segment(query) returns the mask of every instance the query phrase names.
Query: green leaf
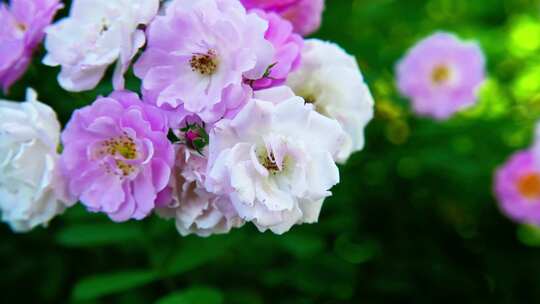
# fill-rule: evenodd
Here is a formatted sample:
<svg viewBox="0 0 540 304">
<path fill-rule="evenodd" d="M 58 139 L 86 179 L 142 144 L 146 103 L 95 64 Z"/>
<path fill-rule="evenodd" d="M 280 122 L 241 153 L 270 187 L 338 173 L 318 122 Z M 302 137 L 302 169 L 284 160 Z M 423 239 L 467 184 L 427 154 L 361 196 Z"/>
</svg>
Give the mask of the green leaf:
<svg viewBox="0 0 540 304">
<path fill-rule="evenodd" d="M 371 260 L 376 257 L 379 253 L 380 249 L 378 244 L 374 241 L 370 240 L 366 240 L 361 242 L 354 242 L 350 240 L 347 236 L 343 235 L 338 237 L 334 245 L 335 254 L 340 257 L 349 263 L 358 264 L 364 263 Z"/>
<path fill-rule="evenodd" d="M 315 236 L 307 234 L 301 234 L 293 231 L 280 237 L 279 241 L 282 247 L 290 253 L 300 258 L 306 257 L 314 255 L 323 250 L 324 244 L 322 240 L 319 236 Z"/>
<path fill-rule="evenodd" d="M 247 288 L 243 289 L 227 290 L 225 297 L 227 304 L 263 304 L 264 302 L 261 295 L 255 290 Z"/>
<path fill-rule="evenodd" d="M 169 140 L 173 143 L 176 143 L 181 141 L 172 130 L 169 130 L 168 134 L 167 136 Z"/>
<path fill-rule="evenodd" d="M 99 214 L 90 212 L 80 203 L 76 203 L 73 207 L 70 208 L 63 214 L 62 219 L 68 222 L 79 223 L 83 221 L 90 221 L 94 222 L 99 221 L 103 218 Z"/>
<path fill-rule="evenodd" d="M 234 241 L 234 238 L 227 236 L 214 236 L 214 237 L 202 239 L 200 238 L 186 238 L 182 241 L 181 245 L 171 257 L 164 265 L 163 274 L 166 276 L 172 276 L 186 272 L 196 268 L 218 258 L 228 251 L 228 249 Z"/>
<path fill-rule="evenodd" d="M 198 130 L 200 135 L 206 142 L 207 144 L 209 140 L 209 135 L 204 126 L 199 126 Z"/>
<path fill-rule="evenodd" d="M 197 150 L 201 150 L 206 144 L 206 143 L 202 138 L 198 138 L 198 139 L 193 140 L 193 144 Z"/>
<path fill-rule="evenodd" d="M 93 224 L 85 224 L 69 226 L 59 232 L 56 236 L 56 241 L 60 244 L 67 247 L 90 247 L 107 245 L 136 240 L 142 233 L 140 227 L 135 223 L 126 223 L 122 224 L 114 223 L 95 223 Z"/>
<path fill-rule="evenodd" d="M 155 304 L 219 304 L 223 303 L 223 297 L 222 293 L 218 290 L 213 288 L 205 287 L 193 287 L 183 291 L 172 293 L 158 300 Z"/>
<path fill-rule="evenodd" d="M 522 225 L 518 227 L 517 232 L 517 236 L 520 241 L 524 244 L 528 246 L 535 247 L 540 247 L 540 227 L 539 227 L 532 225 Z"/>
<path fill-rule="evenodd" d="M 159 277 L 152 271 L 146 270 L 131 270 L 129 271 L 114 273 L 102 274 L 86 278 L 78 282 L 74 288 L 72 296 L 75 301 L 86 301 L 91 300 L 108 295 L 129 290 L 138 287 L 145 285 L 152 282 Z"/>
</svg>

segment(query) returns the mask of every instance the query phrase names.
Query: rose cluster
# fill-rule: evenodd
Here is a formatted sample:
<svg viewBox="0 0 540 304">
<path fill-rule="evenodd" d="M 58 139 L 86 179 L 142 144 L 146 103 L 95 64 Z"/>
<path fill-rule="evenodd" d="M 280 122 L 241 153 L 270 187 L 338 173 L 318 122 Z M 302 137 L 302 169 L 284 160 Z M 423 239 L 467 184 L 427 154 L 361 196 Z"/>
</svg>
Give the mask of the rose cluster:
<svg viewBox="0 0 540 304">
<path fill-rule="evenodd" d="M 2 218 L 16 231 L 25 231 L 46 223 L 69 206 L 79 202 L 89 211 L 106 213 L 113 221 L 139 220 L 154 214 L 174 221 L 180 234 L 208 235 L 227 232 L 250 221 L 260 230 L 282 234 L 297 224 L 317 222 L 324 201 L 339 181 L 338 166 L 364 147 L 364 129 L 373 116 L 373 99 L 355 59 L 334 43 L 302 37 L 319 28 L 324 5 L 323 0 L 138 0 L 74 0 L 67 16 L 51 24 L 53 17 L 62 4 L 57 0 L 12 0 L 10 6 L 0 3 L 0 79 L 5 91 L 23 74 L 37 46 L 43 38 L 46 51 L 43 64 L 60 67 L 57 83 L 66 90 L 76 92 L 94 89 L 113 63 L 113 92 L 76 111 L 62 132 L 53 110 L 37 100 L 36 93 L 30 90 L 25 103 L 2 101 L 0 105 L 0 207 Z M 127 91 L 123 77 L 129 69 L 141 81 L 140 92 Z"/>
</svg>

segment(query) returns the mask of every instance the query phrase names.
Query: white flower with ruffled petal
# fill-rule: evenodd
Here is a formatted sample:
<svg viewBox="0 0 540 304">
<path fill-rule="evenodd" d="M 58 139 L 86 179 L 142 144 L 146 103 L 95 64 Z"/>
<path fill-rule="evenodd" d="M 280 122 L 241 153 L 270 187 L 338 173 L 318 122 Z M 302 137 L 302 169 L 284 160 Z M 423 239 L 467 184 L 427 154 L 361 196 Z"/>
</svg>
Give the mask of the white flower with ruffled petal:
<svg viewBox="0 0 540 304">
<path fill-rule="evenodd" d="M 115 89 L 122 89 L 124 85 L 123 75 L 128 68 L 131 61 L 146 40 L 144 32 L 138 26 L 148 24 L 158 12 L 159 0 L 75 0 L 72 4 L 70 15 L 58 21 L 46 30 L 45 48 L 49 51 L 43 61 L 46 65 L 62 67 L 58 80 L 61 86 L 66 90 L 75 92 L 93 89 L 102 78 L 109 65 L 117 61 L 113 79 Z"/>
<path fill-rule="evenodd" d="M 59 143 L 60 126 L 55 113 L 50 107 L 37 101 L 35 91 L 28 90 L 26 102 L 21 103 L 9 101 L 0 101 L 0 212 L 2 216 L 2 220 L 10 225 L 14 231 L 25 232 L 39 225 L 45 225 L 56 215 L 64 210 L 65 206 L 56 194 L 57 187 L 62 187 L 61 179 L 57 170 L 57 147 Z"/>
<path fill-rule="evenodd" d="M 344 131 L 336 121 L 323 116 L 313 110 L 312 105 L 306 104 L 302 98 L 298 97 L 287 87 L 279 87 L 256 92 L 254 97 L 233 120 L 221 120 L 210 134 L 209 163 L 206 185 L 208 191 L 228 195 L 241 218 L 252 222 L 262 231 L 268 229 L 278 234 L 286 232 L 295 224 L 317 222 L 324 198 L 331 195 L 330 189 L 339 182 L 339 173 L 334 159 L 345 139 Z"/>
<path fill-rule="evenodd" d="M 365 142 L 364 133 L 365 127 L 373 117 L 374 111 L 374 103 L 373 98 L 363 78 L 355 58 L 349 55 L 341 48 L 335 44 L 315 39 L 306 41 L 302 56 L 302 64 L 298 70 L 290 74 L 287 83 L 297 95 L 302 96 L 308 103 L 312 103 L 317 111 L 323 115 L 337 120 L 348 134 L 347 139 L 341 148 L 336 160 L 341 163 L 345 163 L 352 153 L 362 150 Z"/>
<path fill-rule="evenodd" d="M 245 222 L 239 217 L 230 200 L 227 196 L 214 194 L 205 190 L 204 184 L 208 159 L 195 151 L 189 149 L 182 145 L 176 146 L 176 161 L 170 183 L 171 197 L 170 202 L 162 205 L 155 211 L 161 216 L 167 219 L 174 219 L 179 233 L 183 236 L 194 234 L 205 237 L 215 234 L 222 234 L 227 233 L 233 228 L 241 227 Z"/>
</svg>

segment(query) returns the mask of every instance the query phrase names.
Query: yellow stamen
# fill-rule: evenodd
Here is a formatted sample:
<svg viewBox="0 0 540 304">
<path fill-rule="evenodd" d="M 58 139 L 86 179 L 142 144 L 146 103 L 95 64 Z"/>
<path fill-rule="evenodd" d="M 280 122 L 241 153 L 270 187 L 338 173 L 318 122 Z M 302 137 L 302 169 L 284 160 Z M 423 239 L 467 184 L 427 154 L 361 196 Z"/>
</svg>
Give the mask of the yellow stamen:
<svg viewBox="0 0 540 304">
<path fill-rule="evenodd" d="M 450 69 L 445 65 L 438 65 L 433 69 L 431 77 L 433 82 L 438 85 L 440 85 L 445 83 L 450 79 L 451 73 Z"/>
<path fill-rule="evenodd" d="M 190 64 L 192 69 L 192 71 L 200 73 L 202 75 L 209 76 L 213 75 L 216 71 L 218 67 L 218 62 L 216 52 L 210 49 L 206 54 L 194 54 L 190 60 Z"/>
</svg>

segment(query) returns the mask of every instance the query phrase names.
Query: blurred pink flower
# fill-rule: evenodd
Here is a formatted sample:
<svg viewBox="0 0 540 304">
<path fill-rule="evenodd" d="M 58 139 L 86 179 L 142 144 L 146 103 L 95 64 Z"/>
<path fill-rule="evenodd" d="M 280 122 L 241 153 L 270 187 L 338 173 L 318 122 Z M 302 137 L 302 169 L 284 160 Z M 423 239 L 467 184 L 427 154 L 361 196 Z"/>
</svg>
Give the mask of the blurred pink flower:
<svg viewBox="0 0 540 304">
<path fill-rule="evenodd" d="M 0 3 L 0 84 L 5 92 L 9 89 L 11 85 L 23 75 L 31 61 L 33 52 L 44 37 L 44 29 L 51 23 L 53 18 L 56 13 L 63 5 L 57 0 L 11 0 L 9 8 L 5 3 Z"/>
<path fill-rule="evenodd" d="M 526 150 L 515 153 L 504 165 L 497 170 L 495 177 L 495 193 L 498 199 L 499 205 L 504 214 L 516 221 L 521 223 L 536 224 L 540 224 L 540 171 L 536 165 L 533 151 Z"/>
<path fill-rule="evenodd" d="M 118 91 L 107 97 L 100 97 L 91 105 L 76 111 L 62 134 L 64 149 L 60 159 L 60 163 L 63 173 L 69 179 L 68 190 L 72 200 L 80 200 L 90 211 L 107 213 L 112 220 L 119 221 L 144 218 L 153 210 L 159 193 L 166 188 L 169 182 L 174 159 L 173 148 L 167 137 L 168 125 L 164 115 L 159 109 L 141 102 L 136 94 L 124 91 Z"/>
<path fill-rule="evenodd" d="M 413 47 L 398 64 L 396 70 L 398 88 L 403 95 L 411 99 L 414 110 L 420 115 L 430 116 L 436 119 L 447 119 L 459 110 L 472 105 L 476 102 L 478 89 L 485 79 L 485 57 L 479 45 L 474 42 L 464 42 L 458 39 L 455 35 L 441 32 L 433 35 L 423 40 Z"/>
</svg>

